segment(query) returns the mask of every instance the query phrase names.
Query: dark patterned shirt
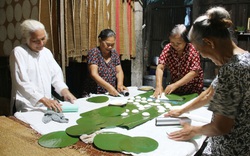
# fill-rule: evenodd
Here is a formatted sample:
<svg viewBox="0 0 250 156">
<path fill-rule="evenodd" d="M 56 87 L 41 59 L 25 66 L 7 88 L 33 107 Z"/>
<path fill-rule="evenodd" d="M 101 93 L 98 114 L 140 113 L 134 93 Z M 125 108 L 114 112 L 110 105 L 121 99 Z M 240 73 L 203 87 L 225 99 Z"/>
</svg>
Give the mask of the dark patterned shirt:
<svg viewBox="0 0 250 156">
<path fill-rule="evenodd" d="M 191 71 L 198 71 L 198 75 L 189 82 L 186 84 L 178 88 L 173 93 L 182 94 L 201 93 L 203 86 L 203 71 L 200 64 L 200 56 L 191 43 L 188 43 L 185 48 L 182 56 L 180 58 L 178 55 L 177 51 L 172 47 L 170 43 L 164 47 L 164 48 L 159 58 L 159 64 L 162 64 L 167 66 L 170 71 L 171 77 L 171 83 L 172 83 L 176 82 L 182 78 Z"/>
<path fill-rule="evenodd" d="M 213 98 L 210 103 L 209 108 L 215 114 L 219 114 L 235 120 L 234 126 L 230 133 L 220 136 L 215 136 L 210 138 L 208 145 L 204 151 L 203 155 L 238 156 L 250 156 L 250 53 L 246 52 L 246 53 L 238 55 L 233 56 L 231 60 L 220 68 L 218 75 L 218 81 L 215 88 L 215 93 Z"/>
<path fill-rule="evenodd" d="M 98 73 L 106 82 L 110 83 L 113 87 L 117 88 L 116 85 L 117 80 L 116 77 L 116 66 L 120 65 L 120 59 L 118 54 L 115 49 L 111 50 L 111 59 L 107 64 L 105 61 L 99 48 L 100 47 L 98 47 L 91 49 L 88 53 L 88 64 L 96 64 L 98 67 Z M 97 84 L 97 93 L 106 93 L 107 91 L 106 89 Z"/>
</svg>

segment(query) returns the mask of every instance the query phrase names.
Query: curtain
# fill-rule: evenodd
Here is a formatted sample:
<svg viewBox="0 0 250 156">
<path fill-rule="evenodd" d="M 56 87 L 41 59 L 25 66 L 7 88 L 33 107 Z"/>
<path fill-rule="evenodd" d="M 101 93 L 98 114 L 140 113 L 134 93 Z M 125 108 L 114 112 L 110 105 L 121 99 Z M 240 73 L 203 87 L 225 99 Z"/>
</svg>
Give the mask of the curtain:
<svg viewBox="0 0 250 156">
<path fill-rule="evenodd" d="M 52 50 L 57 61 L 62 64 L 67 66 L 70 61 L 81 62 L 86 62 L 86 57 L 89 50 L 97 46 L 98 46 L 98 37 L 97 37 L 101 30 L 109 28 L 116 32 L 116 44 L 115 48 L 120 55 L 122 60 L 129 60 L 135 57 L 136 51 L 135 51 L 134 8 L 134 1 L 130 0 L 66 0 L 62 1 L 48 0 L 39 1 L 39 20 L 44 24 L 49 35 L 49 39 L 46 47 Z M 60 27 L 60 17 L 63 18 L 64 25 Z M 63 10 L 59 10 L 60 2 L 63 3 Z M 64 36 L 59 34 L 63 32 Z M 61 42 L 62 39 L 65 42 Z M 64 14 L 63 16 L 59 14 Z"/>
<path fill-rule="evenodd" d="M 59 11 L 57 6 L 58 6 L 57 2 L 54 0 L 40 0 L 39 3 L 39 15 L 38 20 L 42 23 L 43 23 L 48 34 L 48 40 L 46 44 L 46 47 L 51 50 L 55 58 L 60 65 L 61 63 L 61 54 L 62 54 L 59 49 L 60 49 L 60 44 L 59 39 L 60 41 L 60 36 L 58 32 L 59 30 L 59 19 L 56 13 Z"/>
<path fill-rule="evenodd" d="M 122 60 L 129 59 L 135 56 L 135 46 L 134 13 L 134 2 L 130 0 L 71 0 L 65 0 L 65 5 L 64 10 L 65 16 L 65 52 L 67 65 L 71 61 L 82 62 L 86 61 L 87 51 L 97 46 L 98 46 L 98 39 L 97 37 L 101 30 L 109 28 L 115 31 L 117 36 L 116 43 L 116 49 L 121 56 Z"/>
</svg>

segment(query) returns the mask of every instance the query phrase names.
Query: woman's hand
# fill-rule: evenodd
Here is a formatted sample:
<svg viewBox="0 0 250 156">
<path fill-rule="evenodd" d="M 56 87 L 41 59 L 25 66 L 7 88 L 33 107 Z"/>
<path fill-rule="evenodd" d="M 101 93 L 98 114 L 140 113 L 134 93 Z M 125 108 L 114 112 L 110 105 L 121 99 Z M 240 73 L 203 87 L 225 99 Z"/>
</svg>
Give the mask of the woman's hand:
<svg viewBox="0 0 250 156">
<path fill-rule="evenodd" d="M 153 95 L 154 98 L 158 98 L 159 94 L 161 96 L 163 89 L 162 87 L 156 87 L 154 92 Z"/>
<path fill-rule="evenodd" d="M 181 123 L 183 127 L 183 129 L 173 132 L 168 134 L 168 138 L 171 139 L 178 141 L 190 140 L 191 139 L 195 136 L 198 135 L 196 131 L 197 127 L 192 126 L 188 123 L 184 122 L 182 123 Z"/>
<path fill-rule="evenodd" d="M 118 92 L 123 92 L 124 90 L 128 91 L 128 89 L 123 85 L 118 85 L 117 88 Z"/>
<path fill-rule="evenodd" d="M 177 117 L 183 114 L 183 110 L 181 109 L 176 109 L 175 110 L 171 110 L 167 113 L 163 115 L 166 117 Z"/>
<path fill-rule="evenodd" d="M 119 94 L 117 90 L 112 86 L 111 87 L 107 89 L 108 93 L 113 96 L 118 96 Z"/>
<path fill-rule="evenodd" d="M 74 101 L 75 99 L 76 101 L 76 98 L 69 90 L 65 88 L 65 90 L 64 88 L 61 92 L 62 97 L 63 96 L 65 101 L 68 101 L 72 103 L 73 105 Z"/>
<path fill-rule="evenodd" d="M 165 90 L 165 94 L 170 94 L 179 87 L 174 83 L 169 85 L 168 85 Z"/>
<path fill-rule="evenodd" d="M 44 105 L 50 109 L 55 111 L 56 112 L 62 112 L 62 108 L 61 107 L 62 105 L 56 100 L 49 99 L 45 97 L 44 97 L 38 101 L 44 104 Z"/>
</svg>

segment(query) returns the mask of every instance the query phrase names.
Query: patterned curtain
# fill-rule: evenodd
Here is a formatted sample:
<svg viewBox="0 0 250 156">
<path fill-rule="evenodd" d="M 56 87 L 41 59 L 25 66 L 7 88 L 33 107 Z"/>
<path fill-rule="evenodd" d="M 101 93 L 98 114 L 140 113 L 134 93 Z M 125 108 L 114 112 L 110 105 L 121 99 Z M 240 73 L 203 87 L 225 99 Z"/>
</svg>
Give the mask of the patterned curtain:
<svg viewBox="0 0 250 156">
<path fill-rule="evenodd" d="M 134 2 L 130 0 L 68 0 L 64 0 L 65 26 L 65 47 L 66 63 L 68 64 L 70 60 L 78 62 L 84 62 L 87 55 L 88 50 L 98 46 L 98 35 L 102 29 L 109 28 L 115 31 L 117 35 L 116 49 L 121 56 L 121 60 L 129 59 L 135 56 L 135 46 L 134 13 Z"/>
<path fill-rule="evenodd" d="M 59 33 L 58 35 L 59 25 L 58 26 L 59 19 L 56 13 L 56 12 L 60 11 L 57 8 L 57 2 L 53 0 L 40 0 L 39 3 L 39 21 L 44 24 L 45 27 L 47 32 L 49 35 L 49 39 L 47 42 L 46 47 L 50 49 L 58 63 L 62 62 L 61 61 L 61 53 L 59 49 L 60 48 L 59 35 L 60 37 Z"/>
</svg>

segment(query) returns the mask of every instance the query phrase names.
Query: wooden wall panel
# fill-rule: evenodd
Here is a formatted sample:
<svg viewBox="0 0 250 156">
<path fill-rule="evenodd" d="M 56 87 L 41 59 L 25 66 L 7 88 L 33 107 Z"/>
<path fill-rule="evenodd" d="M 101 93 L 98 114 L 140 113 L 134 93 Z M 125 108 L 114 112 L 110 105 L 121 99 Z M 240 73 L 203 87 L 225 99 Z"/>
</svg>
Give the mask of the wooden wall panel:
<svg viewBox="0 0 250 156">
<path fill-rule="evenodd" d="M 249 30 L 247 30 L 248 20 L 248 19 L 250 16 L 250 1 L 248 0 L 206 0 L 202 0 L 200 1 L 199 2 L 199 7 L 200 9 L 197 15 L 195 15 L 195 18 L 199 16 L 201 14 L 205 13 L 206 10 L 212 6 L 220 6 L 225 7 L 226 10 L 228 10 L 231 16 L 231 18 L 234 24 L 230 29 L 233 34 L 234 40 L 240 47 L 246 50 L 250 50 L 250 45 L 249 41 L 250 37 L 248 39 L 248 36 L 242 37 L 238 37 L 238 33 L 235 31 L 237 27 L 238 26 L 243 27 L 241 26 L 245 27 L 245 32 L 249 32 Z"/>
<path fill-rule="evenodd" d="M 146 27 L 145 33 L 146 35 L 144 39 L 144 45 L 146 49 L 143 51 L 146 53 L 144 63 L 145 61 L 146 65 L 150 65 L 152 61 L 155 56 L 159 56 L 162 50 L 161 45 L 161 44 L 164 40 L 168 40 L 168 37 L 169 33 L 176 24 L 183 24 L 184 22 L 184 18 L 186 14 L 186 7 L 183 2 L 184 1 L 164 1 L 164 3 L 155 3 L 146 7 L 144 13 L 145 17 Z"/>
</svg>

